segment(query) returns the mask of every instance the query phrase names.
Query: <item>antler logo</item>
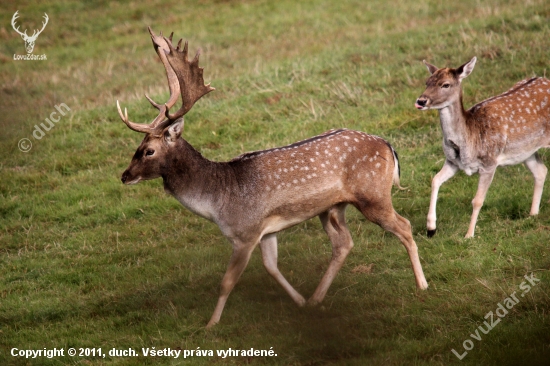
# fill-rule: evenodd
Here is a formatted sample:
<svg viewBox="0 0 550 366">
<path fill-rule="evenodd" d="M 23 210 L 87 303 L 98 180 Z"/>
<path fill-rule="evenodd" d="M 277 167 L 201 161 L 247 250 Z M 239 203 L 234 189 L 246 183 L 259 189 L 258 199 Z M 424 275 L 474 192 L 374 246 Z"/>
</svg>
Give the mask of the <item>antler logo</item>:
<svg viewBox="0 0 550 366">
<path fill-rule="evenodd" d="M 34 48 L 37 37 L 38 37 L 47 25 L 49 19 L 46 13 L 44 15 L 44 20 L 43 24 L 42 29 L 38 30 L 35 29 L 32 35 L 30 36 L 27 35 L 27 29 L 23 32 L 20 31 L 18 26 L 16 26 L 16 20 L 19 16 L 18 11 L 16 11 L 13 16 L 11 22 L 12 26 L 17 33 L 21 35 L 25 43 L 25 47 L 28 54 L 32 53 Z"/>
</svg>

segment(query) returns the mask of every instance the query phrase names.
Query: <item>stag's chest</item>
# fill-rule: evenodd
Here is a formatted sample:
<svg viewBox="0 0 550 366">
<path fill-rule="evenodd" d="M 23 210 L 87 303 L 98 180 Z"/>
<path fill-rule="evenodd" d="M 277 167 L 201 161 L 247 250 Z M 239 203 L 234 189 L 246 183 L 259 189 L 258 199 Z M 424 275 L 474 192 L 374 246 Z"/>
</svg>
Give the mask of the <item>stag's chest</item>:
<svg viewBox="0 0 550 366">
<path fill-rule="evenodd" d="M 457 166 L 468 175 L 471 175 L 478 172 L 479 168 L 483 165 L 481 161 L 472 153 L 466 144 L 460 142 L 460 140 L 455 140 L 447 138 L 443 138 L 443 148 L 446 159 L 453 164 Z"/>
</svg>

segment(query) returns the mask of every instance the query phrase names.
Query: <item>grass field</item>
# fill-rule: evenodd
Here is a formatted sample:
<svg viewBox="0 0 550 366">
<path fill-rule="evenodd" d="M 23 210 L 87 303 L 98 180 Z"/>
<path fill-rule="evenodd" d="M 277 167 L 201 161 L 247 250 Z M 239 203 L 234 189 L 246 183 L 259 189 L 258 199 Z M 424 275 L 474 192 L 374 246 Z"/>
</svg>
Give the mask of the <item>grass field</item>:
<svg viewBox="0 0 550 366">
<path fill-rule="evenodd" d="M 461 173 L 441 187 L 438 206 L 438 234 L 429 240 L 425 232 L 431 179 L 444 163 L 437 112 L 416 112 L 413 101 L 422 93 L 428 73 L 421 60 L 440 66 L 457 66 L 477 56 L 476 70 L 463 84 L 466 106 L 504 91 L 523 78 L 550 74 L 550 5 L 547 0 L 472 1 L 441 2 L 431 1 L 186 1 L 113 2 L 101 1 L 70 1 L 4 2 L 0 10 L 0 171 L 0 365 L 274 364 L 281 365 L 549 365 L 550 353 L 550 185 L 547 180 L 539 216 L 528 217 L 534 180 L 524 165 L 499 168 L 481 212 L 475 238 L 464 240 L 478 179 Z M 231 295 L 219 324 L 209 331 L 204 328 L 216 304 L 220 282 L 232 249 L 215 225 L 189 212 L 163 191 L 161 179 L 124 187 L 119 180 L 143 136 L 128 129 L 118 118 L 115 103 L 118 98 L 135 122 L 149 122 L 156 114 L 142 95 L 147 93 L 157 101 L 167 100 L 166 80 L 145 27 L 189 40 L 191 53 L 201 46 L 205 80 L 217 89 L 199 101 L 186 117 L 184 138 L 211 160 L 224 161 L 244 152 L 288 144 L 334 128 L 346 127 L 376 134 L 390 141 L 400 155 L 404 191 L 394 190 L 395 210 L 410 220 L 430 289 L 417 292 L 406 251 L 396 238 L 366 220 L 351 206 L 347 213 L 355 246 L 320 307 L 299 309 L 263 268 L 258 250 Z M 330 244 L 318 220 L 311 220 L 279 234 L 279 262 L 282 273 L 306 298 L 312 294 L 330 259 Z M 66 356 L 68 348 L 128 349 L 212 350 L 215 356 L 171 357 Z M 45 11 L 50 21 L 36 42 L 34 55 L 47 54 L 47 61 L 15 61 L 13 54 L 25 54 L 24 44 L 9 23 L 18 9 L 21 28 L 39 28 Z M 488 334 L 476 331 L 509 295 L 524 293 L 520 286 L 532 273 L 538 280 Z M 27 359 L 10 355 L 13 350 L 65 349 L 65 357 Z M 64 103 L 70 110 L 38 140 L 32 132 Z M 216 350 L 273 350 L 277 357 L 216 356 Z M 28 138 L 33 147 L 25 153 L 17 147 L 21 138 Z M 550 151 L 540 150 L 544 160 L 550 166 Z"/>
</svg>

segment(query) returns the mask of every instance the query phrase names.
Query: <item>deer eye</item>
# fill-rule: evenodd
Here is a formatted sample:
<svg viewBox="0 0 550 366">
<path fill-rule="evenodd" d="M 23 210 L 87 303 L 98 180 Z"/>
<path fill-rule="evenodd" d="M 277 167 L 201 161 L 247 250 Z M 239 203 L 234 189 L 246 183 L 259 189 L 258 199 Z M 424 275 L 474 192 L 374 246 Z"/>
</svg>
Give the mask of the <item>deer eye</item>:
<svg viewBox="0 0 550 366">
<path fill-rule="evenodd" d="M 150 149 L 148 150 L 147 150 L 145 155 L 147 156 L 151 156 L 154 155 L 155 151 Z"/>
<path fill-rule="evenodd" d="M 450 86 L 450 84 L 449 83 L 445 83 L 440 87 L 445 88 L 449 88 Z"/>
</svg>

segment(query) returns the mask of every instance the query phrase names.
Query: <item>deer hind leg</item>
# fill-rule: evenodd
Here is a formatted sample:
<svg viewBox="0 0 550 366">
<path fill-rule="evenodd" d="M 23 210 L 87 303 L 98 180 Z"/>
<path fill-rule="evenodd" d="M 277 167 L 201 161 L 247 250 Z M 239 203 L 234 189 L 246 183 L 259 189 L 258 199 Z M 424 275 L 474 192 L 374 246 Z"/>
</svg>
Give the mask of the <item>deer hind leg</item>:
<svg viewBox="0 0 550 366">
<path fill-rule="evenodd" d="M 457 166 L 446 161 L 444 165 L 440 171 L 436 174 L 432 180 L 432 187 L 430 203 L 429 210 L 427 218 L 427 236 L 432 238 L 435 234 L 436 230 L 436 208 L 438 193 L 440 186 L 445 182 L 456 174 L 459 170 Z"/>
<path fill-rule="evenodd" d="M 543 189 L 548 169 L 546 167 L 539 157 L 538 153 L 535 153 L 525 161 L 525 164 L 532 173 L 534 177 L 535 182 L 534 187 L 534 191 L 530 215 L 537 215 L 539 212 L 540 203 L 543 191 Z"/>
<path fill-rule="evenodd" d="M 475 228 L 479 213 L 483 204 L 488 190 L 492 182 L 496 169 L 496 167 L 490 170 L 486 171 L 479 170 L 481 171 L 479 172 L 480 178 L 478 184 L 478 188 L 475 196 L 472 202 L 473 210 L 469 227 L 465 238 L 472 238 L 474 235 Z"/>
<path fill-rule="evenodd" d="M 267 271 L 286 291 L 298 306 L 304 306 L 306 302 L 303 296 L 296 291 L 288 282 L 280 272 L 277 266 L 277 259 L 278 255 L 277 250 L 277 239 L 275 233 L 264 236 L 260 242 L 260 247 L 262 254 L 263 263 Z"/>
<path fill-rule="evenodd" d="M 391 196 L 387 196 L 387 201 L 376 204 L 371 202 L 367 204 L 358 205 L 358 208 L 368 220 L 375 223 L 383 228 L 383 229 L 392 233 L 398 238 L 405 247 L 409 256 L 415 278 L 417 288 L 424 290 L 429 288 L 423 272 L 421 264 L 419 260 L 418 249 L 412 235 L 412 229 L 409 221 L 398 214 L 393 208 L 391 201 Z"/>
<path fill-rule="evenodd" d="M 225 304 L 230 293 L 238 281 L 249 261 L 252 252 L 255 247 L 255 243 L 250 245 L 234 242 L 233 245 L 233 250 L 227 270 L 222 279 L 219 298 L 213 314 L 206 327 L 209 328 L 218 323 L 224 308 Z"/>
<path fill-rule="evenodd" d="M 340 204 L 333 207 L 319 215 L 322 225 L 330 240 L 332 245 L 332 257 L 328 267 L 324 275 L 314 293 L 308 301 L 308 305 L 315 305 L 322 302 L 329 288 L 335 277 L 341 268 L 346 258 L 353 246 L 353 242 L 348 228 L 345 222 L 345 211 L 347 204 Z"/>
</svg>

